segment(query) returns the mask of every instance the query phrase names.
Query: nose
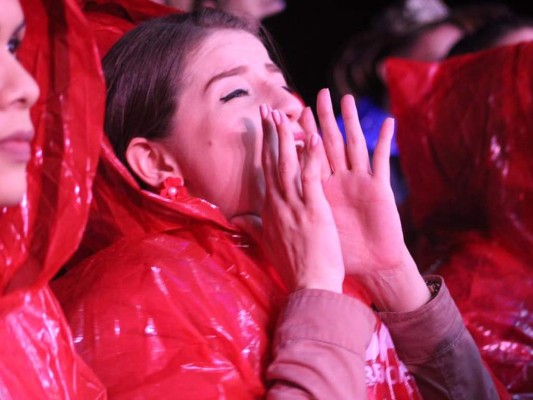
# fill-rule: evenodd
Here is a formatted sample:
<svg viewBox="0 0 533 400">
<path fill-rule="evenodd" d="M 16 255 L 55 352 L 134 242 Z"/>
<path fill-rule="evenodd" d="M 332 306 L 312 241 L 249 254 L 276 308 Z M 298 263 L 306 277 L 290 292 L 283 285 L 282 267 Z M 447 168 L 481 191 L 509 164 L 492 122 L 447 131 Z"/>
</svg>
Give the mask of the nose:
<svg viewBox="0 0 533 400">
<path fill-rule="evenodd" d="M 28 109 L 37 101 L 39 94 L 39 89 L 33 77 L 29 74 L 11 53 L 0 55 L 0 109 L 4 110 L 13 107 L 20 109 Z"/>
<path fill-rule="evenodd" d="M 298 121 L 304 107 L 304 103 L 301 98 L 297 94 L 286 89 L 282 87 L 275 89 L 275 95 L 273 100 L 271 104 L 273 108 L 281 112 L 285 113 L 290 121 L 294 122 Z"/>
</svg>

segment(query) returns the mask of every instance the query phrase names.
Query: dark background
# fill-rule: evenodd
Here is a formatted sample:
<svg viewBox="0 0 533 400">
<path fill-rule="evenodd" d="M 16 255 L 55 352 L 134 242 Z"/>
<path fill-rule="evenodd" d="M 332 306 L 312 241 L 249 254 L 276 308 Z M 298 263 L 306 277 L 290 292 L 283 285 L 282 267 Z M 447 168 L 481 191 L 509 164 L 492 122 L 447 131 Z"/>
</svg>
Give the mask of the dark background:
<svg viewBox="0 0 533 400">
<path fill-rule="evenodd" d="M 375 15 L 384 7 L 392 2 L 391 0 L 327 0 L 322 2 L 305 0 L 286 0 L 288 6 L 284 12 L 263 21 L 265 25 L 272 34 L 279 47 L 288 70 L 298 90 L 307 104 L 312 105 L 319 89 L 328 85 L 327 80 L 327 73 L 332 59 L 340 49 L 345 40 L 353 33 L 368 27 L 371 19 Z M 531 0 L 504 1 L 514 10 L 533 17 Z M 459 4 L 474 3 L 481 1 L 457 1 L 447 0 L 446 4 L 452 7 Z"/>
</svg>

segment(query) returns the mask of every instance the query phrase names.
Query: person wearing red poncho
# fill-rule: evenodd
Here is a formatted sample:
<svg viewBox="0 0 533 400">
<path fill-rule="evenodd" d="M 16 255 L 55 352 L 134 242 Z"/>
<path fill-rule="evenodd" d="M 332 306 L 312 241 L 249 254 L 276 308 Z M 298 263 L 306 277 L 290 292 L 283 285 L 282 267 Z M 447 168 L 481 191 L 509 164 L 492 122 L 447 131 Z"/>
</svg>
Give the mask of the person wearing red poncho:
<svg viewBox="0 0 533 400">
<path fill-rule="evenodd" d="M 387 120 L 371 169 L 352 97 L 346 96 L 342 107 L 350 136 L 346 150 L 336 125 L 327 89 L 318 94 L 317 105 L 324 146 L 311 112 L 291 90 L 255 25 L 213 9 L 193 14 L 177 14 L 144 22 L 124 35 L 103 58 L 108 90 L 105 128 L 114 149 L 104 140 L 98 175 L 95 181 L 91 219 L 78 255 L 66 274 L 54 282 L 54 289 L 71 324 L 76 348 L 102 380 L 113 398 L 315 398 L 448 398 L 458 391 L 466 397 L 498 398 L 496 390 L 441 278 L 434 276 L 423 279 L 406 249 L 389 179 L 388 158 L 393 125 Z"/>
<path fill-rule="evenodd" d="M 413 63 L 395 60 L 389 64 L 388 72 L 393 108 L 398 121 L 398 142 L 402 156 L 402 167 L 407 178 L 411 195 L 409 201 L 413 234 L 409 241 L 411 250 L 422 272 L 443 275 L 484 360 L 516 400 L 533 396 L 533 275 L 531 264 L 533 257 L 533 77 L 531 70 L 533 59 L 533 44 L 529 42 L 455 57 L 439 63 Z"/>
<path fill-rule="evenodd" d="M 94 44 L 85 37 L 89 28 L 73 2 L 56 2 L 51 6 L 42 1 L 27 1 L 7 0 L 1 2 L 0 23 L 0 399 L 5 400 L 36 399 L 106 399 L 106 392 L 101 383 L 74 350 L 71 333 L 60 307 L 48 284 L 79 243 L 89 208 L 89 190 L 98 157 L 97 144 L 103 129 L 94 129 L 102 120 L 103 89 Z M 72 82 L 81 92 L 88 87 L 96 90 L 90 101 L 73 89 Z M 84 58 L 83 64 L 78 60 L 82 53 Z"/>
</svg>

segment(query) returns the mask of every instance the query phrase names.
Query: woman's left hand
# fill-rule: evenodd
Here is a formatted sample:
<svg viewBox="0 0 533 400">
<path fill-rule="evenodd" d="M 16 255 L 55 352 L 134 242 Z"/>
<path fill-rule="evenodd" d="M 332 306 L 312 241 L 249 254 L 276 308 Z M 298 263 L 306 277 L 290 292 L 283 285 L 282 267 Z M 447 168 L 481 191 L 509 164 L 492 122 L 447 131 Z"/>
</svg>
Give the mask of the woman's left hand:
<svg viewBox="0 0 533 400">
<path fill-rule="evenodd" d="M 331 206 L 340 237 L 346 273 L 356 275 L 365 286 L 373 299 L 382 309 L 403 311 L 416 308 L 429 300 L 429 292 L 405 244 L 399 215 L 390 183 L 390 145 L 394 129 L 394 121 L 390 118 L 384 122 L 371 166 L 364 136 L 360 126 L 354 100 L 351 95 L 344 96 L 340 103 L 346 131 L 346 147 L 335 119 L 328 89 L 324 89 L 319 92 L 317 99 L 317 111 L 324 144 L 322 151 L 322 180 L 325 194 Z M 305 109 L 301 122 L 308 135 L 318 132 L 311 110 Z M 410 289 L 404 292 L 404 286 Z"/>
</svg>

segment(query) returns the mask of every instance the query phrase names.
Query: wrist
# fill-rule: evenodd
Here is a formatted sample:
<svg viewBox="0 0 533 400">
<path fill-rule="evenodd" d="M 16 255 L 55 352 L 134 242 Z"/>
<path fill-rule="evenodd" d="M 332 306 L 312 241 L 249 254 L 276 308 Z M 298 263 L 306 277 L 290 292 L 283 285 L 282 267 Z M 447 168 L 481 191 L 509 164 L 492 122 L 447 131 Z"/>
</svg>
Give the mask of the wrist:
<svg viewBox="0 0 533 400">
<path fill-rule="evenodd" d="M 425 281 L 418 271 L 416 268 L 400 268 L 391 273 L 365 278 L 362 282 L 376 307 L 381 311 L 396 312 L 409 312 L 415 310 L 430 301 L 432 297 L 432 293 Z"/>
<path fill-rule="evenodd" d="M 343 282 L 336 279 L 331 280 L 322 280 L 314 281 L 310 280 L 299 284 L 296 286 L 296 290 L 303 289 L 317 289 L 329 291 L 337 293 L 343 293 Z"/>
</svg>

